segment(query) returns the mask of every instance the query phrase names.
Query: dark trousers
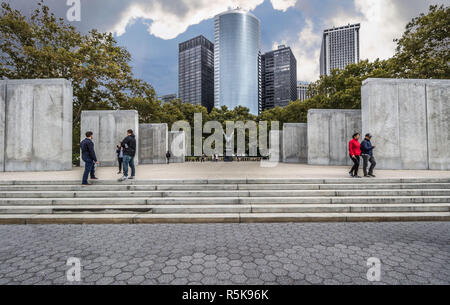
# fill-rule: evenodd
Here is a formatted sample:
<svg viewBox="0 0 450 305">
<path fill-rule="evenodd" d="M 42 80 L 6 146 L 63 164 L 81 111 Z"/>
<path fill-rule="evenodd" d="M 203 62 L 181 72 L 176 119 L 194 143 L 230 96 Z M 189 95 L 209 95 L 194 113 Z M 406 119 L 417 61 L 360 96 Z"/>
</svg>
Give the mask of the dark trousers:
<svg viewBox="0 0 450 305">
<path fill-rule="evenodd" d="M 167 158 L 167 164 L 171 163 L 170 162 L 170 158 L 168 156 Z"/>
<path fill-rule="evenodd" d="M 88 182 L 88 177 L 90 172 L 91 179 L 93 177 L 95 177 L 95 163 L 94 161 L 89 159 L 90 160 L 83 160 L 85 163 L 85 169 L 83 175 L 82 182 L 83 184 L 87 184 Z"/>
<path fill-rule="evenodd" d="M 353 159 L 350 155 L 350 157 L 354 164 L 351 169 L 350 171 L 350 175 L 351 174 L 355 176 L 358 174 L 358 171 L 360 163 L 360 156 L 355 156 Z"/>
<path fill-rule="evenodd" d="M 371 175 L 373 174 L 373 171 L 376 165 L 376 162 L 374 157 L 367 154 L 363 154 L 362 156 L 363 160 L 363 168 L 364 176 Z M 368 162 L 370 162 L 370 167 L 368 173 L 367 172 Z"/>
<path fill-rule="evenodd" d="M 120 171 L 121 173 L 122 169 L 123 158 L 118 158 L 119 173 Z"/>
</svg>

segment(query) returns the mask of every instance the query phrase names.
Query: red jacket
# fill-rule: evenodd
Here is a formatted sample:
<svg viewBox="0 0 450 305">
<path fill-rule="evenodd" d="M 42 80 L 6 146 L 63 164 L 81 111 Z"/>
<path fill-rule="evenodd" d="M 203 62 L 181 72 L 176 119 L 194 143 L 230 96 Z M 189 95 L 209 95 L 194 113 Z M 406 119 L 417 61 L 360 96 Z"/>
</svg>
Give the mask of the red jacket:
<svg viewBox="0 0 450 305">
<path fill-rule="evenodd" d="M 354 139 L 351 139 L 349 143 L 349 152 L 350 156 L 354 155 L 356 156 L 360 156 L 361 154 L 360 144 L 358 140 Z"/>
</svg>

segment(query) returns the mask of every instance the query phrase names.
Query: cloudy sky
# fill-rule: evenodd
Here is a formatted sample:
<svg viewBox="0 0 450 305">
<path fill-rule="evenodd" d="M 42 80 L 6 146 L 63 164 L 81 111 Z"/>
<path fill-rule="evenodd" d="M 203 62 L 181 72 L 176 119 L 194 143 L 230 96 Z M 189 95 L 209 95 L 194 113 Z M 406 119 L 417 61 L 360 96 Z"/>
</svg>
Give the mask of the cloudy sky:
<svg viewBox="0 0 450 305">
<path fill-rule="evenodd" d="M 297 59 L 298 67 L 298 80 L 307 81 L 315 81 L 319 74 L 319 57 L 322 31 L 326 28 L 357 22 L 361 23 L 361 58 L 373 60 L 377 58 L 385 59 L 393 55 L 395 45 L 392 39 L 400 37 L 407 22 L 422 12 L 426 12 L 430 4 L 450 5 L 450 0 L 81 0 L 81 21 L 72 22 L 81 30 L 86 31 L 93 28 L 114 33 L 120 45 L 126 46 L 132 55 L 135 75 L 147 81 L 155 87 L 158 95 L 177 92 L 178 43 L 202 34 L 213 42 L 213 18 L 215 14 L 237 6 L 250 10 L 261 20 L 262 51 L 266 52 L 281 44 L 291 46 Z M 58 16 L 65 17 L 69 8 L 67 4 L 75 0 L 44 0 Z M 1 0 L 7 2 L 27 15 L 36 7 L 37 0 Z"/>
</svg>

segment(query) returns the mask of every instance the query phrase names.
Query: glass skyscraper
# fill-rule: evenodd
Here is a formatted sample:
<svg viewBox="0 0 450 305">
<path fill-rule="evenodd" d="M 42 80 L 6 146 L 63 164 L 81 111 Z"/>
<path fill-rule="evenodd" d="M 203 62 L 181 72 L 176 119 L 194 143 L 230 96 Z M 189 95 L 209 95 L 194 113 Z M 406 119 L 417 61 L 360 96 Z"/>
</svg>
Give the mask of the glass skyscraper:
<svg viewBox="0 0 450 305">
<path fill-rule="evenodd" d="M 233 9 L 215 16 L 214 25 L 214 34 L 215 38 L 214 47 L 214 100 L 216 108 L 224 105 L 231 109 L 237 106 L 244 106 L 250 109 L 250 113 L 257 114 L 261 109 L 261 60 L 260 52 L 261 48 L 260 33 L 260 21 L 252 14 L 246 11 L 239 9 Z"/>
<path fill-rule="evenodd" d="M 201 35 L 179 44 L 179 97 L 183 102 L 205 106 L 209 112 L 211 111 L 214 105 L 214 45 L 207 39 Z"/>
</svg>

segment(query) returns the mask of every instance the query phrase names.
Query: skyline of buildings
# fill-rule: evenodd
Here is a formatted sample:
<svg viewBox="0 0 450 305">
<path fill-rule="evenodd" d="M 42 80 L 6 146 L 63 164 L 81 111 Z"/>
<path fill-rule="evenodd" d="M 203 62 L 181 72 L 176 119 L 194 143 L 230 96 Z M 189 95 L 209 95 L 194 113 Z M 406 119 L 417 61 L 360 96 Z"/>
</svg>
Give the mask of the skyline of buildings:
<svg viewBox="0 0 450 305">
<path fill-rule="evenodd" d="M 355 24 L 349 24 L 345 26 L 335 27 L 329 29 L 325 29 L 323 33 L 322 43 L 320 55 L 320 75 L 329 75 L 333 69 L 344 69 L 348 64 L 355 63 L 359 63 L 360 57 L 360 41 L 359 37 L 360 23 Z"/>
<path fill-rule="evenodd" d="M 214 44 L 202 35 L 190 39 L 179 44 L 179 92 L 178 97 L 184 102 L 205 106 L 210 112 L 213 107 L 227 106 L 230 110 L 240 105 L 246 107 L 254 114 L 258 114 L 263 111 L 278 106 L 287 106 L 289 102 L 298 99 L 302 101 L 308 98 L 307 93 L 308 83 L 302 82 L 297 83 L 297 61 L 290 47 L 281 44 L 277 49 L 261 54 L 261 29 L 260 20 L 250 12 L 238 8 L 229 10 L 214 16 Z M 319 61 L 320 69 L 320 75 L 329 75 L 331 71 L 336 68 L 342 69 L 350 63 L 358 63 L 360 58 L 359 43 L 359 35 L 360 23 L 324 29 Z"/>
<path fill-rule="evenodd" d="M 290 101 L 297 100 L 297 61 L 290 47 L 283 45 L 279 45 L 277 49 L 267 52 L 261 56 L 262 85 L 262 103 L 260 111 L 273 108 L 278 106 L 282 107 L 288 105 Z"/>
</svg>

